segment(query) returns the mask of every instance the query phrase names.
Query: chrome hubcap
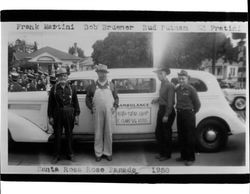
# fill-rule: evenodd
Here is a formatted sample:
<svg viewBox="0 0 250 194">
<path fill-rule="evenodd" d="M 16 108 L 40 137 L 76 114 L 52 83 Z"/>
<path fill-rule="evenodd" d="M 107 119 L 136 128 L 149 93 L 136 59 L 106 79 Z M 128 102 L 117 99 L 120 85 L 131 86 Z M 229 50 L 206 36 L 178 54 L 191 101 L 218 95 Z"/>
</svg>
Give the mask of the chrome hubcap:
<svg viewBox="0 0 250 194">
<path fill-rule="evenodd" d="M 245 102 L 246 104 L 245 99 L 241 98 L 237 99 L 235 102 L 235 106 L 239 109 L 244 109 L 246 105 Z"/>
<path fill-rule="evenodd" d="M 209 128 L 206 133 L 205 136 L 206 140 L 210 142 L 216 141 L 215 140 L 217 136 L 217 133 L 211 128 Z"/>
</svg>

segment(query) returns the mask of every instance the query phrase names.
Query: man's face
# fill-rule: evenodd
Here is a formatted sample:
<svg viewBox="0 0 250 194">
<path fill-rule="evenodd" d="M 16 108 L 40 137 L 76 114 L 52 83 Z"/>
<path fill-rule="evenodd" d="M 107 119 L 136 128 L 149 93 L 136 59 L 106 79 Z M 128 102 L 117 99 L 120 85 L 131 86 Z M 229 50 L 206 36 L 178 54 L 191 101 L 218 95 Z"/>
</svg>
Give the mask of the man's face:
<svg viewBox="0 0 250 194">
<path fill-rule="evenodd" d="M 98 79 L 101 81 L 105 81 L 107 78 L 107 73 L 102 71 L 98 71 L 97 73 L 98 75 Z"/>
<path fill-rule="evenodd" d="M 178 76 L 178 78 L 180 85 L 184 85 L 188 83 L 188 77 L 186 76 L 180 75 L 182 76 Z"/>
<path fill-rule="evenodd" d="M 157 74 L 157 76 L 160 81 L 164 80 L 166 76 L 166 72 L 164 71 L 158 71 Z"/>
<path fill-rule="evenodd" d="M 64 74 L 60 74 L 58 77 L 58 81 L 63 84 L 65 84 L 67 82 L 68 76 L 66 73 Z"/>
</svg>

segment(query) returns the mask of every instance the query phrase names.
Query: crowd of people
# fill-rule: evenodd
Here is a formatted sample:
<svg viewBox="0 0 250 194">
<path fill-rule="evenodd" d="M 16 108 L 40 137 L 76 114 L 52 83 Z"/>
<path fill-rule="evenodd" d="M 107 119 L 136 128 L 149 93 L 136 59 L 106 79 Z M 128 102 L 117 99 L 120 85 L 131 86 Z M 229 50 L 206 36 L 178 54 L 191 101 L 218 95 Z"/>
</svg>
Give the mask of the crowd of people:
<svg viewBox="0 0 250 194">
<path fill-rule="evenodd" d="M 19 67 L 16 68 L 14 67 L 9 71 L 8 78 L 8 91 L 10 92 L 29 91 L 44 91 L 49 89 L 50 88 L 50 84 L 56 80 L 56 78 L 53 74 L 49 76 L 47 72 L 39 71 L 41 70 L 36 71 L 33 69 L 22 69 Z"/>
</svg>

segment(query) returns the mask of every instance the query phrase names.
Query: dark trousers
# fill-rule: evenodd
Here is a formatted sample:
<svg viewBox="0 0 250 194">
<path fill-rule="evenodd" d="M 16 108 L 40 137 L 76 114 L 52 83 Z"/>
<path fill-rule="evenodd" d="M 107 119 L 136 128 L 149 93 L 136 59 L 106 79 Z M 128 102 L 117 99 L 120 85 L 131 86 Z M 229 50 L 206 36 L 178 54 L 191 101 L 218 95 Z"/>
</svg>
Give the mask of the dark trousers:
<svg viewBox="0 0 250 194">
<path fill-rule="evenodd" d="M 181 151 L 181 158 L 188 161 L 194 161 L 195 159 L 195 113 L 191 110 L 177 110 L 177 123 L 178 135 L 178 139 Z"/>
<path fill-rule="evenodd" d="M 61 152 L 62 143 L 61 139 L 62 141 L 63 127 L 65 131 L 66 143 L 66 154 L 69 156 L 73 154 L 72 143 L 72 133 L 74 125 L 74 108 L 70 107 L 66 107 L 58 109 L 55 112 L 54 120 L 55 120 L 54 126 L 55 142 L 55 155 L 58 156 L 59 156 Z"/>
<path fill-rule="evenodd" d="M 174 121 L 175 117 L 175 112 L 174 107 L 168 118 L 168 121 L 165 123 L 162 122 L 162 118 L 164 117 L 165 111 L 166 110 L 165 106 L 161 105 L 160 104 L 157 116 L 157 123 L 155 132 L 156 138 L 158 145 L 158 149 L 161 156 L 171 157 L 172 145 L 172 125 Z"/>
</svg>

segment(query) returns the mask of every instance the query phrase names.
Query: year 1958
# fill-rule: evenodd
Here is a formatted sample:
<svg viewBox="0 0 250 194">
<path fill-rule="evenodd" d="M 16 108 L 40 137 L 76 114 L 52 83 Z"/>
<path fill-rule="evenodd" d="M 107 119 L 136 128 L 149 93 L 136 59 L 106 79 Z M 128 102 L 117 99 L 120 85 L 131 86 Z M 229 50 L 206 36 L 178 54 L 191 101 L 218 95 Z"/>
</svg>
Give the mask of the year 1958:
<svg viewBox="0 0 250 194">
<path fill-rule="evenodd" d="M 152 173 L 155 174 L 168 174 L 170 171 L 170 169 L 166 167 L 152 167 Z"/>
</svg>

